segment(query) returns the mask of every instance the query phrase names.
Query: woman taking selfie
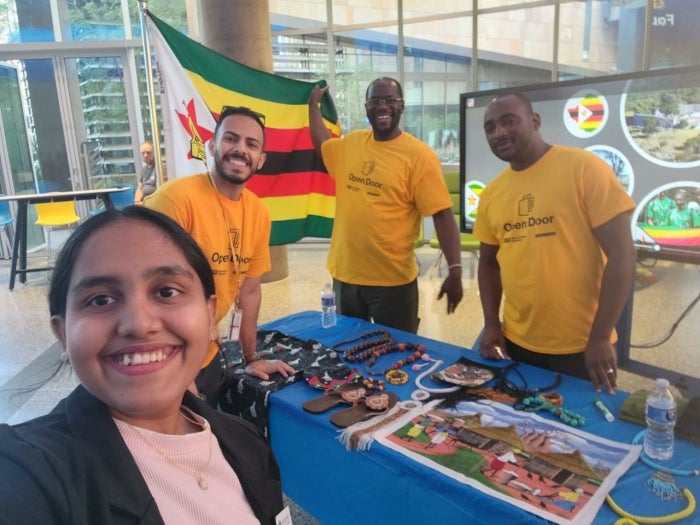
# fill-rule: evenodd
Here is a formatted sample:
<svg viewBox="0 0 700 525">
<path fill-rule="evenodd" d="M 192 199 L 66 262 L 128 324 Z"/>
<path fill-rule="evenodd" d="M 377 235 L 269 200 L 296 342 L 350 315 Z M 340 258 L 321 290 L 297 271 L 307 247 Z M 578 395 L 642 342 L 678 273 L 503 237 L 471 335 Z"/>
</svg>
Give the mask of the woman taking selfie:
<svg viewBox="0 0 700 525">
<path fill-rule="evenodd" d="M 70 236 L 58 258 L 48 293 L 52 327 L 81 384 L 49 414 L 16 426 L 0 425 L 0 524 L 74 524 L 274 523 L 283 506 L 279 470 L 268 443 L 250 422 L 214 410 L 188 390 L 200 369 L 211 338 L 217 337 L 213 319 L 217 304 L 210 264 L 189 235 L 170 219 L 148 208 L 132 206 L 121 211 L 109 210 L 86 221 Z"/>
</svg>

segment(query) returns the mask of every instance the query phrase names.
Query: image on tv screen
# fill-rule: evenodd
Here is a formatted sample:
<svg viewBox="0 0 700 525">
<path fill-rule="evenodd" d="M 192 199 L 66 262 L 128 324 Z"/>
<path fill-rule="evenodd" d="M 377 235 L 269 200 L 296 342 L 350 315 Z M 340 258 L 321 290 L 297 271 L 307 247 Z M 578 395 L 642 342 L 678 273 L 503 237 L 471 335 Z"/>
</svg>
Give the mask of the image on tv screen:
<svg viewBox="0 0 700 525">
<path fill-rule="evenodd" d="M 643 256 L 700 264 L 700 67 L 686 67 L 520 87 L 514 88 L 527 94 L 542 121 L 541 132 L 546 142 L 578 147 L 589 150 L 607 162 L 636 205 L 630 224 L 638 253 Z M 461 231 L 472 232 L 481 192 L 507 165 L 490 152 L 483 130 L 483 120 L 486 107 L 495 96 L 512 88 L 461 94 L 460 99 L 460 119 Z"/>
</svg>

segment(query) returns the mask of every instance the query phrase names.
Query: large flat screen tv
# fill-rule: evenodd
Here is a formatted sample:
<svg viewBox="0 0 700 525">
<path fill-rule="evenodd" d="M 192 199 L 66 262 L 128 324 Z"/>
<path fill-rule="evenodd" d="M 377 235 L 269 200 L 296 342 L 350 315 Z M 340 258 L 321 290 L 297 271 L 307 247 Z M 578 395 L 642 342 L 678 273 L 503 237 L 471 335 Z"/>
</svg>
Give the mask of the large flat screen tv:
<svg viewBox="0 0 700 525">
<path fill-rule="evenodd" d="M 631 219 L 634 240 L 640 256 L 700 264 L 700 67 L 687 67 L 518 87 L 532 99 L 533 109 L 541 115 L 543 136 L 546 142 L 576 146 L 590 150 L 608 162 L 637 205 Z M 506 167 L 505 163 L 492 154 L 484 137 L 483 118 L 487 104 L 497 95 L 511 88 L 460 94 L 460 132 L 461 232 L 472 232 L 481 190 Z"/>
</svg>

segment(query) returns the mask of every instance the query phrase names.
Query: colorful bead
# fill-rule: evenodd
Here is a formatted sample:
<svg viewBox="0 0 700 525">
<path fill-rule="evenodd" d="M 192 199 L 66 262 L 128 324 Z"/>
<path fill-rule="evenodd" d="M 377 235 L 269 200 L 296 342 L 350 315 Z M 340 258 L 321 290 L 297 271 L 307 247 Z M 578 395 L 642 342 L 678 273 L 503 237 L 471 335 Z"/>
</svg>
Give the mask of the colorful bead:
<svg viewBox="0 0 700 525">
<path fill-rule="evenodd" d="M 396 370 L 421 358 L 425 360 L 425 349 L 422 345 L 415 343 L 397 343 L 386 330 L 376 330 L 362 334 L 356 338 L 336 344 L 332 348 L 339 352 L 343 352 L 345 361 L 358 362 L 367 361 L 365 367 L 368 373 L 374 375 L 383 375 L 392 370 Z M 410 351 L 411 355 L 404 359 L 399 360 L 391 366 L 381 371 L 373 371 L 372 368 L 380 356 L 399 351 Z M 362 341 L 344 351 L 338 348 L 358 340 Z"/>
<path fill-rule="evenodd" d="M 387 380 L 390 384 L 401 385 L 399 384 L 404 384 L 408 382 L 408 375 L 406 372 L 399 370 L 392 370 L 387 372 L 385 376 Z"/>
<path fill-rule="evenodd" d="M 574 427 L 583 427 L 585 424 L 585 418 L 579 414 L 567 410 L 553 404 L 541 397 L 525 397 L 520 403 L 515 405 L 515 408 L 527 411 L 539 411 L 541 410 L 548 411 L 553 415 L 559 418 L 564 423 Z"/>
<path fill-rule="evenodd" d="M 401 359 L 387 368 L 381 371 L 376 371 L 372 370 L 372 366 L 376 363 L 378 356 L 374 356 L 367 362 L 365 367 L 368 373 L 374 375 L 385 375 L 392 370 L 397 370 L 407 364 L 411 364 L 421 357 L 425 353 L 425 349 L 422 345 L 415 343 L 400 343 L 395 345 L 383 347 L 380 353 L 382 355 L 399 351 L 412 351 L 411 355 L 405 359 Z"/>
</svg>

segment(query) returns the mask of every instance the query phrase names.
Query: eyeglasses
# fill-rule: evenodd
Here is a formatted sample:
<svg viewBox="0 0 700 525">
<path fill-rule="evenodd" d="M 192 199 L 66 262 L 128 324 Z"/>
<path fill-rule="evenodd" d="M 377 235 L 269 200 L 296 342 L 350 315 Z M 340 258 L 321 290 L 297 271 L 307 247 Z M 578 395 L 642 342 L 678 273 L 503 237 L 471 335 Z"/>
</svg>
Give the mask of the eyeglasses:
<svg viewBox="0 0 700 525">
<path fill-rule="evenodd" d="M 365 106 L 369 108 L 377 107 L 383 103 L 389 106 L 395 105 L 403 101 L 403 98 L 395 97 L 389 97 L 385 98 L 371 98 L 366 101 Z"/>
<path fill-rule="evenodd" d="M 219 122 L 223 117 L 231 115 L 241 115 L 248 116 L 257 120 L 259 120 L 264 129 L 265 126 L 265 115 L 249 108 L 244 106 L 234 106 L 224 105 L 221 110 L 219 117 Z"/>
</svg>

